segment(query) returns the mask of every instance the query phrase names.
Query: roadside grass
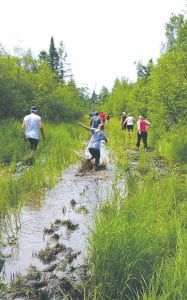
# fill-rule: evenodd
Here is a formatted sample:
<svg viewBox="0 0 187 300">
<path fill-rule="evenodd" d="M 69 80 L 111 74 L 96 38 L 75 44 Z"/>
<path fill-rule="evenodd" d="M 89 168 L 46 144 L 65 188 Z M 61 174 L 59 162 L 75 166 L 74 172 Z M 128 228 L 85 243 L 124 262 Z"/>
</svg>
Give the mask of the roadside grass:
<svg viewBox="0 0 187 300">
<path fill-rule="evenodd" d="M 108 299 L 185 299 L 187 296 L 187 276 L 185 271 L 187 260 L 187 244 L 186 240 L 187 228 L 187 220 L 186 213 L 187 203 L 186 174 L 180 175 L 172 171 L 163 176 L 163 172 L 160 173 L 151 168 L 151 160 L 154 154 L 145 152 L 141 150 L 135 154 L 137 163 L 132 166 L 126 152 L 131 151 L 134 153 L 135 137 L 131 140 L 118 129 L 118 123 L 114 120 L 106 128 L 109 139 L 109 144 L 116 170 L 116 175 L 112 195 L 101 204 L 97 209 L 95 213 L 92 234 L 89 239 L 88 256 L 88 260 L 90 272 L 90 285 L 87 289 L 87 299 L 95 299 L 99 300 Z M 125 178 L 126 190 L 125 194 L 120 193 L 116 187 L 122 188 L 117 182 L 122 179 L 122 173 Z"/>
</svg>

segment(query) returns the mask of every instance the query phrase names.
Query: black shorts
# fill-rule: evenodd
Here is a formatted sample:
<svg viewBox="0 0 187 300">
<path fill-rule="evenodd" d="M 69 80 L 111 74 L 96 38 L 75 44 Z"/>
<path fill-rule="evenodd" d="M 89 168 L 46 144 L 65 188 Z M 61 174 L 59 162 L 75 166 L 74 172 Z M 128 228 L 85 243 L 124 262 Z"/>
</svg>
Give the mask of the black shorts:
<svg viewBox="0 0 187 300">
<path fill-rule="evenodd" d="M 127 130 L 130 131 L 128 130 L 133 130 L 133 125 L 127 125 Z"/>
<path fill-rule="evenodd" d="M 30 143 L 30 149 L 35 151 L 37 147 L 38 143 L 38 139 L 28 138 L 27 139 Z"/>
</svg>

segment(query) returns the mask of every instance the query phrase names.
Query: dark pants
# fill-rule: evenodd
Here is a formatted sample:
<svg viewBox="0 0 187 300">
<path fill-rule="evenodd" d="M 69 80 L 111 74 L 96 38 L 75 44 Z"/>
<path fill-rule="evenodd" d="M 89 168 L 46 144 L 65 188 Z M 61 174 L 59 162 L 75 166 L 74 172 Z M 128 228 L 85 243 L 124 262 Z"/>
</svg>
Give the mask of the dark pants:
<svg viewBox="0 0 187 300">
<path fill-rule="evenodd" d="M 30 149 L 36 151 L 36 150 L 38 143 L 38 139 L 29 138 L 27 139 L 30 143 Z"/>
<path fill-rule="evenodd" d="M 126 130 L 127 128 L 127 124 L 126 123 L 122 125 L 122 130 Z"/>
<path fill-rule="evenodd" d="M 90 157 L 95 159 L 95 161 L 96 166 L 99 166 L 100 156 L 100 149 L 90 148 L 88 149 L 92 157 Z"/>
<path fill-rule="evenodd" d="M 139 133 L 138 131 L 137 137 L 137 141 L 136 145 L 139 149 L 141 140 L 142 138 L 144 146 L 145 150 L 147 147 L 147 132 L 145 132 Z"/>
</svg>

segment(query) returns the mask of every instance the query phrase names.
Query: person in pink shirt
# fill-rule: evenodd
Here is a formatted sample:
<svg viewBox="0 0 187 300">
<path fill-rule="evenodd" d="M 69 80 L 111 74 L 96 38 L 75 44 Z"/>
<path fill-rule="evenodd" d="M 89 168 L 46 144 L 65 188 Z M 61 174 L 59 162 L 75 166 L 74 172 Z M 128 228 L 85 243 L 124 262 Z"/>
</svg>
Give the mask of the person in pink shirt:
<svg viewBox="0 0 187 300">
<path fill-rule="evenodd" d="M 145 119 L 141 116 L 139 116 L 139 120 L 137 121 L 138 131 L 137 137 L 137 141 L 136 145 L 139 150 L 141 139 L 142 139 L 144 146 L 144 150 L 146 151 L 148 147 L 147 144 L 147 125 L 151 125 L 151 123 L 147 120 Z"/>
</svg>

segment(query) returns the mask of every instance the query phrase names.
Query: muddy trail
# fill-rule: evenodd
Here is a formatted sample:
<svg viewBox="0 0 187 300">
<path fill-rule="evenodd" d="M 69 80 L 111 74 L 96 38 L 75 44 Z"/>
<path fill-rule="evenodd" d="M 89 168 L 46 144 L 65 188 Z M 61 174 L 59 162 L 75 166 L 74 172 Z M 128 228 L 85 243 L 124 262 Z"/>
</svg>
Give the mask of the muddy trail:
<svg viewBox="0 0 187 300">
<path fill-rule="evenodd" d="M 84 278 L 86 266 L 86 252 L 90 227 L 96 205 L 101 201 L 106 200 L 110 192 L 114 174 L 114 169 L 110 163 L 96 172 L 91 164 L 84 159 L 77 164 L 69 167 L 63 174 L 55 187 L 46 194 L 41 204 L 35 203 L 22 207 L 18 216 L 11 221 L 13 224 L 4 230 L 4 246 L 0 250 L 3 266 L 1 270 L 2 286 L 4 286 L 4 292 L 1 292 L 0 299 L 64 299 L 65 296 L 70 297 L 65 299 L 83 299 L 83 291 L 81 287 L 81 282 Z M 11 238 L 11 228 L 16 226 L 20 229 Z"/>
<path fill-rule="evenodd" d="M 2 256 L 3 266 L 1 270 L 2 286 L 2 290 L 0 299 L 15 299 L 19 300 L 34 299 L 52 299 L 56 300 L 61 299 L 84 299 L 83 283 L 85 284 L 87 276 L 86 254 L 91 225 L 93 224 L 93 216 L 96 208 L 102 202 L 109 198 L 113 188 L 114 176 L 115 171 L 111 161 L 106 164 L 104 168 L 99 171 L 95 171 L 92 164 L 88 163 L 86 159 L 79 159 L 79 164 L 73 165 L 64 171 L 56 186 L 47 193 L 40 205 L 34 202 L 29 206 L 25 206 L 21 209 L 17 223 L 19 228 L 16 240 L 12 241 L 10 238 L 11 234 L 6 232 L 4 236 L 6 241 L 5 247 L 0 250 Z M 162 160 L 153 158 L 150 152 L 146 154 L 150 156 L 148 169 L 153 169 L 164 174 L 168 171 L 165 164 Z M 128 158 L 132 168 L 136 169 L 139 159 L 138 151 L 126 149 L 125 154 Z M 125 174 L 115 182 L 115 187 L 125 196 L 126 192 Z"/>
</svg>

